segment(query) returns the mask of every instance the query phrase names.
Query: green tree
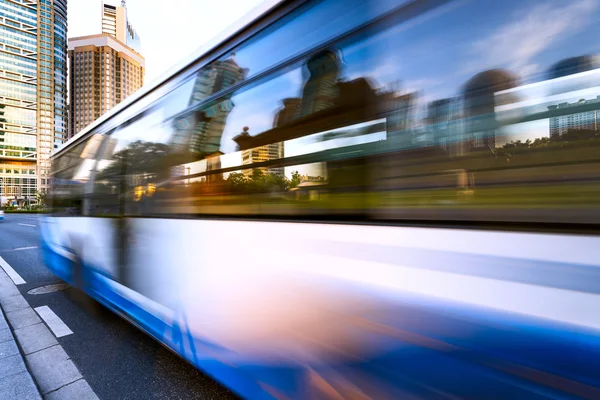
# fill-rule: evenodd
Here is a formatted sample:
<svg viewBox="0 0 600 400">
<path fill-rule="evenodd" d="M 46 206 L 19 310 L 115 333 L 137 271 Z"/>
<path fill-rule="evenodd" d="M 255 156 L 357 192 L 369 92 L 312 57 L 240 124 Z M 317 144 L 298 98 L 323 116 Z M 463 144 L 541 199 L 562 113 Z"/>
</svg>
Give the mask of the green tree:
<svg viewBox="0 0 600 400">
<path fill-rule="evenodd" d="M 299 172 L 298 171 L 294 171 L 293 173 L 292 171 L 292 178 L 289 182 L 289 189 L 297 187 L 301 182 L 301 176 Z"/>
<path fill-rule="evenodd" d="M 532 141 L 528 139 L 524 143 L 520 140 L 512 141 L 505 144 L 501 147 L 497 149 L 497 154 L 509 158 L 517 154 L 523 153 L 533 149 L 554 148 L 569 146 L 574 143 L 580 143 L 583 141 L 600 140 L 600 132 L 588 129 L 569 129 L 568 131 L 560 135 L 549 137 L 537 138 Z"/>
<path fill-rule="evenodd" d="M 262 170 L 257 168 L 252 170 L 252 174 L 247 178 L 244 174 L 237 172 L 229 174 L 227 181 L 231 186 L 232 191 L 237 192 L 252 193 L 279 192 L 288 190 L 290 182 L 285 176 L 270 173 L 266 173 Z"/>
<path fill-rule="evenodd" d="M 245 192 L 248 181 L 246 177 L 243 173 L 238 172 L 230 173 L 226 181 L 230 185 L 232 192 Z"/>
<path fill-rule="evenodd" d="M 45 206 L 47 197 L 46 193 L 42 191 L 36 190 L 35 194 L 35 198 L 37 202 L 38 206 Z"/>
</svg>

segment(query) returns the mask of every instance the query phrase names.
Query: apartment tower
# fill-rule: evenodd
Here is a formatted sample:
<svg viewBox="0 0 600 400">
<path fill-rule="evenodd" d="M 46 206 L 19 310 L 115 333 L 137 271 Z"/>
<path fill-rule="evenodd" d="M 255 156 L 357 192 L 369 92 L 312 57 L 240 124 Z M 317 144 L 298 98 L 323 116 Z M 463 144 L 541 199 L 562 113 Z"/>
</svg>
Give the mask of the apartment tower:
<svg viewBox="0 0 600 400">
<path fill-rule="evenodd" d="M 69 79 L 70 101 L 70 118 L 69 137 L 72 137 L 137 90 L 142 87 L 144 80 L 145 63 L 143 57 L 132 49 L 109 34 L 100 34 L 69 39 L 69 59 L 70 75 Z"/>
</svg>

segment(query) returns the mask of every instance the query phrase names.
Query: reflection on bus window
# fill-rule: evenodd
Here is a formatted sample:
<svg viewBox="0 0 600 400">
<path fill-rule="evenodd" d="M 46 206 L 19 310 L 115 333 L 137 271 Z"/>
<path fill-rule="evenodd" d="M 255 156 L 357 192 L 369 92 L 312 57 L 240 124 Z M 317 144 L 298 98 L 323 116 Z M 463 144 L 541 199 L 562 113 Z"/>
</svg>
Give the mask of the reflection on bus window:
<svg viewBox="0 0 600 400">
<path fill-rule="evenodd" d="M 599 148 L 600 66 L 592 21 L 600 11 L 594 2 L 548 2 L 542 11 L 538 1 L 472 2 L 406 2 L 389 0 L 376 7 L 374 2 L 316 2 L 300 8 L 276 24 L 223 54 L 194 74 L 175 94 L 150 107 L 154 111 L 135 116 L 139 121 L 111 136 L 116 142 L 113 155 L 98 157 L 95 197 L 104 192 L 112 210 L 134 215 L 181 214 L 336 216 L 353 219 L 507 220 L 587 223 L 598 219 L 599 171 L 596 154 Z M 68 192 L 74 177 L 81 180 L 88 165 L 78 161 L 85 146 L 76 146 L 55 160 L 56 176 Z M 565 29 L 549 36 L 543 28 L 551 15 L 578 29 Z M 307 25 L 329 32 L 331 36 L 306 32 Z M 521 48 L 531 42 L 544 44 L 526 51 Z M 339 37 L 324 47 L 324 40 Z M 338 13 L 323 12 L 336 6 Z M 369 20 L 369 24 L 350 30 Z"/>
</svg>

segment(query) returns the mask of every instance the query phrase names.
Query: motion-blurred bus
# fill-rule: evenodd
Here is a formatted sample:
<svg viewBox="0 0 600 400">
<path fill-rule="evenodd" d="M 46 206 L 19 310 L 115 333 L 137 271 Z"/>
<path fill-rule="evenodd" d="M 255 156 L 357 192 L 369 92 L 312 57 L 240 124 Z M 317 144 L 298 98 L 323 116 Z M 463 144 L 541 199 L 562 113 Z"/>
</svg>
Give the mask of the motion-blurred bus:
<svg viewBox="0 0 600 400">
<path fill-rule="evenodd" d="M 244 398 L 470 399 L 600 398 L 600 237 L 600 75 L 598 29 L 600 6 L 596 1 L 305 0 L 272 2 L 259 8 L 243 22 L 152 85 L 148 85 L 80 131 L 52 156 L 51 214 L 42 226 L 42 245 L 46 263 L 55 274 L 125 318 Z"/>
</svg>

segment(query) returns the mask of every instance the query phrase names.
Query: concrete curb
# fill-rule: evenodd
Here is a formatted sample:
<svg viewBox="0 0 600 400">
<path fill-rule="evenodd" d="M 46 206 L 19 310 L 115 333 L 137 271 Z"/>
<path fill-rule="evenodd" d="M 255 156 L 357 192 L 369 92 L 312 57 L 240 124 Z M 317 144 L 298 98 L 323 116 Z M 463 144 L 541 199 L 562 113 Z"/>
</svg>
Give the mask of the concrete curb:
<svg viewBox="0 0 600 400">
<path fill-rule="evenodd" d="M 94 400 L 98 398 L 48 327 L 30 306 L 8 275 L 0 268 L 0 339 L 0 399 L 43 399 L 61 400 L 65 399 Z"/>
</svg>

